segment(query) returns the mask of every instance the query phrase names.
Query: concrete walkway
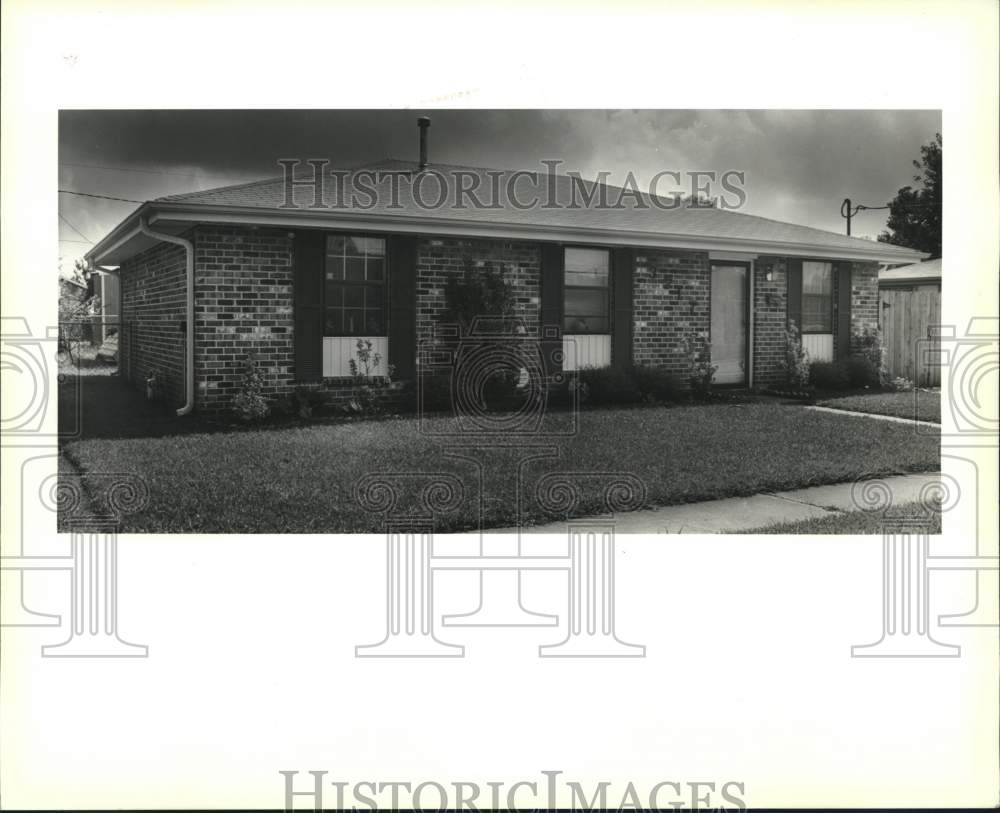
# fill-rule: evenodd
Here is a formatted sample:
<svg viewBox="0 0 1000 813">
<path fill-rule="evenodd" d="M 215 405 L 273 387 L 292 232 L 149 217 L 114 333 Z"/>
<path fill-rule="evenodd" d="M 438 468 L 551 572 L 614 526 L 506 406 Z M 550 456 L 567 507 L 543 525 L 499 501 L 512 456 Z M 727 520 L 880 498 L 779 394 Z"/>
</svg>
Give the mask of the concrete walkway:
<svg viewBox="0 0 1000 813">
<path fill-rule="evenodd" d="M 941 424 L 933 422 L 915 419 L 850 410 L 846 410 L 815 405 L 810 405 L 805 407 L 806 409 L 850 416 L 861 417 L 913 425 L 922 425 L 941 429 Z"/>
<path fill-rule="evenodd" d="M 617 534 L 688 533 L 710 533 L 751 531 L 771 525 L 827 516 L 832 512 L 847 512 L 860 510 L 865 505 L 858 505 L 853 497 L 855 484 L 851 482 L 779 492 L 763 493 L 748 497 L 723 499 L 704 502 L 662 507 L 620 514 L 615 517 L 615 530 Z M 884 483 L 891 493 L 893 505 L 917 501 L 926 484 L 940 481 L 940 473 L 925 473 L 873 479 L 871 483 Z M 523 533 L 565 534 L 566 522 L 524 528 Z M 498 529 L 489 533 L 516 533 L 516 529 Z"/>
</svg>

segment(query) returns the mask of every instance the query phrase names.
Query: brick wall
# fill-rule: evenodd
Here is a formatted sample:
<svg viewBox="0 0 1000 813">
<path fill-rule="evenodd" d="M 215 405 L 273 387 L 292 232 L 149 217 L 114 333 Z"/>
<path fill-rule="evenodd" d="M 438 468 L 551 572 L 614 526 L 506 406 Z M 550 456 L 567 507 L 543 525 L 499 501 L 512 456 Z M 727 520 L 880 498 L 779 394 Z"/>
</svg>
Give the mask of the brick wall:
<svg viewBox="0 0 1000 813">
<path fill-rule="evenodd" d="M 242 380 L 242 364 L 249 351 L 258 357 L 268 395 L 288 391 L 294 384 L 292 261 L 294 238 L 285 230 L 200 226 L 189 235 L 195 242 L 196 284 L 196 404 L 201 411 L 227 409 Z M 185 259 L 182 247 L 162 243 L 125 262 L 121 270 L 124 325 L 121 338 L 122 372 L 142 390 L 148 377 L 155 374 L 167 399 L 175 405 L 183 402 Z M 633 358 L 636 363 L 661 366 L 682 374 L 686 371 L 684 340 L 695 333 L 707 337 L 710 329 L 710 263 L 706 252 L 636 249 L 633 288 Z M 439 316 L 445 308 L 444 287 L 449 277 L 461 275 L 470 261 L 474 268 L 499 267 L 514 286 L 517 313 L 533 337 L 540 334 L 540 246 L 535 243 L 480 239 L 422 238 L 417 245 L 417 342 L 432 341 Z M 760 387 L 783 382 L 787 301 L 786 259 L 762 256 L 755 262 L 753 345 L 754 383 Z M 852 334 L 878 324 L 877 263 L 854 263 L 852 273 Z"/>
<path fill-rule="evenodd" d="M 121 269 L 121 295 L 124 326 L 119 339 L 120 368 L 124 377 L 140 390 L 145 391 L 146 379 L 154 376 L 166 401 L 177 407 L 184 402 L 185 292 L 186 257 L 182 247 L 166 243 L 161 243 L 123 262 Z"/>
<path fill-rule="evenodd" d="M 242 384 L 244 359 L 250 351 L 255 354 L 265 381 L 265 392 L 271 394 L 286 391 L 292 386 L 294 375 L 292 263 L 293 239 L 286 230 L 217 227 L 201 226 L 195 232 L 196 306 L 196 352 L 195 367 L 198 409 L 208 411 L 228 409 L 232 398 Z"/>
<path fill-rule="evenodd" d="M 753 350 L 754 384 L 757 388 L 782 384 L 785 379 L 784 363 L 786 346 L 785 337 L 787 317 L 787 266 L 784 258 L 761 256 L 754 263 L 754 301 Z M 772 280 L 766 279 L 769 272 Z"/>
<path fill-rule="evenodd" d="M 419 241 L 417 255 L 417 342 L 423 345 L 433 340 L 438 319 L 445 308 L 444 286 L 449 277 L 463 275 L 467 263 L 471 262 L 475 270 L 488 266 L 502 269 L 504 277 L 512 282 L 516 300 L 515 315 L 523 320 L 530 336 L 538 336 L 540 328 L 540 247 L 536 243 L 493 240 L 474 240 L 451 238 L 426 238 Z"/>
<path fill-rule="evenodd" d="M 707 338 L 710 328 L 710 267 L 707 253 L 700 252 L 636 249 L 633 276 L 633 359 L 636 363 L 665 367 L 680 374 L 687 372 L 687 362 L 684 355 L 684 340 L 695 333 Z"/>
<path fill-rule="evenodd" d="M 879 322 L 878 263 L 855 262 L 852 266 L 851 319 L 852 343 L 852 352 L 858 349 L 856 337 L 862 333 L 865 327 L 878 328 Z"/>
</svg>

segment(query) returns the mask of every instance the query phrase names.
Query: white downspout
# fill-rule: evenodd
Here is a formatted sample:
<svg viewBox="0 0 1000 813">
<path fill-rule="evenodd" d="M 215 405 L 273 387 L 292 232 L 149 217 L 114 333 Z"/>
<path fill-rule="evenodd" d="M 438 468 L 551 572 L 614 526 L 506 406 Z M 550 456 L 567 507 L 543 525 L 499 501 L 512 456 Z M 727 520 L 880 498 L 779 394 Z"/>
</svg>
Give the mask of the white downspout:
<svg viewBox="0 0 1000 813">
<path fill-rule="evenodd" d="M 195 396 L 194 353 L 195 334 L 194 323 L 194 247 L 191 241 L 181 237 L 153 231 L 149 227 L 144 216 L 139 221 L 139 228 L 142 233 L 154 239 L 184 247 L 186 255 L 186 347 L 185 370 L 185 404 L 175 412 L 179 417 L 189 414 L 193 411 Z"/>
</svg>

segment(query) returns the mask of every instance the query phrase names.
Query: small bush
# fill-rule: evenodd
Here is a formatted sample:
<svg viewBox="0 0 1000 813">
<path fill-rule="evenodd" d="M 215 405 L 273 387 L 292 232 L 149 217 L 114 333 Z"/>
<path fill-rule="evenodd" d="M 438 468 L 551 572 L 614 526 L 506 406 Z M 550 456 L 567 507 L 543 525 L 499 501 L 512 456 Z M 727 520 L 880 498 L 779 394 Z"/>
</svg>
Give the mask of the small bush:
<svg viewBox="0 0 1000 813">
<path fill-rule="evenodd" d="M 356 358 L 349 359 L 349 367 L 354 384 L 354 392 L 346 407 L 346 411 L 357 414 L 378 415 L 383 411 L 383 400 L 380 392 L 390 385 L 394 372 L 393 365 L 387 365 L 385 373 L 380 375 L 378 371 L 382 361 L 381 354 L 373 350 L 372 340 L 359 338 L 356 343 Z"/>
<path fill-rule="evenodd" d="M 693 393 L 700 397 L 706 398 L 711 394 L 714 376 L 719 366 L 711 363 L 711 355 L 707 332 L 693 333 L 683 341 L 684 353 L 688 367 L 687 381 Z"/>
<path fill-rule="evenodd" d="M 450 411 L 452 407 L 451 376 L 444 374 L 432 374 L 420 372 L 419 377 L 420 407 L 425 411 Z"/>
<path fill-rule="evenodd" d="M 294 414 L 302 418 L 309 418 L 322 409 L 325 403 L 325 399 L 321 392 L 317 389 L 309 387 L 300 386 L 295 388 L 290 395 L 290 404 Z"/>
<path fill-rule="evenodd" d="M 645 365 L 637 365 L 633 371 L 636 384 L 642 400 L 659 402 L 677 400 L 684 387 L 678 377 L 664 368 Z"/>
<path fill-rule="evenodd" d="M 871 370 L 874 370 L 874 382 L 870 373 L 861 374 L 861 364 L 858 365 L 858 373 L 866 382 L 855 386 L 888 386 L 889 382 L 888 373 L 885 362 L 885 354 L 880 330 L 876 327 L 866 326 L 861 332 L 854 335 L 853 343 L 859 349 L 855 355 L 864 358 Z"/>
<path fill-rule="evenodd" d="M 520 379 L 520 371 L 505 365 L 499 365 L 488 375 L 483 383 L 482 395 L 485 408 L 490 411 L 501 411 L 508 409 L 516 408 L 518 400 L 518 383 Z"/>
<path fill-rule="evenodd" d="M 914 389 L 914 385 L 912 381 L 904 377 L 896 377 L 891 382 L 891 387 L 894 391 L 901 392 L 910 392 Z"/>
<path fill-rule="evenodd" d="M 845 365 L 841 362 L 816 361 L 810 364 L 808 370 L 808 378 L 814 387 L 824 390 L 841 390 L 848 389 L 850 385 L 850 378 Z"/>
<path fill-rule="evenodd" d="M 882 374 L 879 368 L 870 357 L 862 355 L 851 355 L 843 363 L 850 386 L 854 388 L 877 388 L 881 386 L 882 380 Z"/>
<path fill-rule="evenodd" d="M 246 356 L 244 363 L 243 380 L 240 389 L 233 398 L 232 405 L 233 410 L 240 419 L 247 422 L 263 420 L 270 414 L 270 406 L 263 394 L 264 380 L 256 362 L 255 356 L 251 353 Z"/>
<path fill-rule="evenodd" d="M 319 390 L 307 387 L 298 387 L 289 393 L 283 393 L 274 400 L 271 407 L 273 413 L 291 417 L 297 417 L 305 419 L 310 418 L 324 407 L 325 399 Z"/>
<path fill-rule="evenodd" d="M 794 389 L 799 389 L 808 386 L 810 379 L 810 366 L 807 355 L 802 345 L 801 334 L 795 323 L 792 319 L 785 332 L 785 357 L 783 364 L 787 384 Z"/>
<path fill-rule="evenodd" d="M 617 367 L 603 367 L 601 368 L 585 368 L 578 371 L 578 379 L 583 401 L 595 404 L 615 404 L 634 403 L 640 400 L 641 394 L 634 375 L 631 371 Z"/>
</svg>

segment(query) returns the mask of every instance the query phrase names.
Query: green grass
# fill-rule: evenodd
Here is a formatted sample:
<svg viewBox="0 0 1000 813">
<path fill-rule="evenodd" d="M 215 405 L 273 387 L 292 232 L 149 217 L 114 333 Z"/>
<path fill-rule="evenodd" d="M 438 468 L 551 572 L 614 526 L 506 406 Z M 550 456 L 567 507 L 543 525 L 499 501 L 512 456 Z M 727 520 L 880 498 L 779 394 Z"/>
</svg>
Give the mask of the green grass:
<svg viewBox="0 0 1000 813">
<path fill-rule="evenodd" d="M 475 464 L 444 455 L 445 442 L 418 431 L 418 420 L 409 418 L 336 425 L 149 438 L 80 440 L 66 445 L 63 452 L 83 472 L 128 472 L 145 477 L 151 495 L 147 509 L 124 519 L 124 530 L 156 532 L 375 532 L 381 529 L 382 516 L 364 512 L 354 498 L 354 484 L 364 475 L 379 472 L 412 472 L 420 476 L 404 480 L 396 511 L 413 513 L 420 508 L 417 481 L 427 482 L 437 472 L 453 475 L 461 482 L 465 497 L 454 511 L 437 517 L 436 528 L 441 531 L 475 529 L 478 521 L 478 490 Z M 566 518 L 566 513 L 548 509 L 535 497 L 534 484 L 547 473 L 572 472 L 582 494 L 572 515 L 585 516 L 605 511 L 604 493 L 611 473 L 631 473 L 645 485 L 645 506 L 683 503 L 907 472 L 940 469 L 939 438 L 902 424 L 838 416 L 791 406 L 747 404 L 666 408 L 593 410 L 581 412 L 576 436 L 545 441 L 559 452 L 557 458 L 539 459 L 524 465 L 524 524 L 534 524 Z M 485 526 L 515 526 L 516 450 L 495 449 L 487 452 Z M 447 427 L 447 418 L 430 421 L 435 431 Z"/>
<path fill-rule="evenodd" d="M 941 417 L 941 396 L 939 390 L 916 390 L 912 392 L 877 393 L 861 395 L 854 395 L 818 401 L 818 405 L 826 407 L 940 423 Z"/>
<path fill-rule="evenodd" d="M 794 522 L 778 524 L 745 532 L 756 534 L 851 534 L 856 535 L 881 534 L 888 523 L 903 519 L 926 522 L 928 533 L 941 534 L 941 517 L 939 509 L 928 511 L 923 504 L 915 502 L 905 504 L 892 508 L 888 513 L 860 511 L 845 513 L 837 512 L 826 516 Z"/>
</svg>

